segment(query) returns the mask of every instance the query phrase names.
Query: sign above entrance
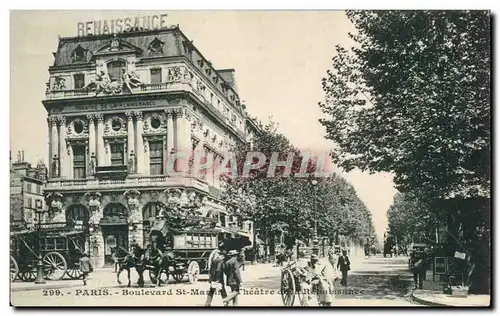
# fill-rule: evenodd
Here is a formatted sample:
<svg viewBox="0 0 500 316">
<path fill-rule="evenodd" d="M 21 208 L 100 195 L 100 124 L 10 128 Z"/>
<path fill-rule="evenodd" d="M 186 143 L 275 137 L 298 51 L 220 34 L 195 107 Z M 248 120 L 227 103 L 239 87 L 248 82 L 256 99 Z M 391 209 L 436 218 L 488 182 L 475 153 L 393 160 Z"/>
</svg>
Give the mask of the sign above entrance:
<svg viewBox="0 0 500 316">
<path fill-rule="evenodd" d="M 163 15 L 158 15 L 139 17 L 130 17 L 107 20 L 89 21 L 77 23 L 77 33 L 79 37 L 95 35 L 115 34 L 129 31 L 132 29 L 138 29 L 143 28 L 149 30 L 167 29 L 167 14 L 161 14 Z"/>
</svg>

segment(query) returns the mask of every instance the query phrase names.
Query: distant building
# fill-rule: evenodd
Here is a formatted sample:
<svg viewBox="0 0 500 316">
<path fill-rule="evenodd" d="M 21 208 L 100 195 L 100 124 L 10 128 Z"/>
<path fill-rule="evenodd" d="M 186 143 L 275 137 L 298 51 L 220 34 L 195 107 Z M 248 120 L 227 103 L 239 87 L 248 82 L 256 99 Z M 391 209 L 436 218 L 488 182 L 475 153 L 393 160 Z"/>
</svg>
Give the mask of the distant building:
<svg viewBox="0 0 500 316">
<path fill-rule="evenodd" d="M 44 189 L 45 187 L 47 176 L 47 167 L 40 161 L 34 169 L 29 162 L 24 161 L 24 151 L 18 152 L 16 161 L 13 163 L 11 157 L 10 172 L 10 215 L 11 221 L 20 222 L 32 223 L 36 221 L 36 201 L 39 200 L 42 202 L 42 208 L 45 209 Z"/>
</svg>

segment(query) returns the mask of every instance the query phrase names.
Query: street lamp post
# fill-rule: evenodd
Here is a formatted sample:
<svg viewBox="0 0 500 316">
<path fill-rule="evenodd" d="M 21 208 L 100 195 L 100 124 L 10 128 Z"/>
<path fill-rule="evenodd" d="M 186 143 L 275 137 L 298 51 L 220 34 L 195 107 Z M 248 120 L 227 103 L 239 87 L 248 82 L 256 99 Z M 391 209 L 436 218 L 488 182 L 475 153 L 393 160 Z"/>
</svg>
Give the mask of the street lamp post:
<svg viewBox="0 0 500 316">
<path fill-rule="evenodd" d="M 41 232 L 41 218 L 44 212 L 41 199 L 40 201 L 38 198 L 35 202 L 37 217 L 38 217 L 37 234 L 38 238 L 37 242 L 38 252 L 37 275 L 35 280 L 35 284 L 45 284 L 44 275 L 44 266 L 42 258 L 41 247 L 40 248 Z"/>
<path fill-rule="evenodd" d="M 319 255 L 319 244 L 317 226 L 317 214 L 318 214 L 317 210 L 316 205 L 313 205 L 314 209 L 314 225 L 313 244 L 312 251 L 314 255 Z M 314 188 L 318 182 L 317 180 L 312 180 L 311 183 Z M 312 193 L 315 193 L 315 190 L 313 189 L 314 192 Z"/>
</svg>

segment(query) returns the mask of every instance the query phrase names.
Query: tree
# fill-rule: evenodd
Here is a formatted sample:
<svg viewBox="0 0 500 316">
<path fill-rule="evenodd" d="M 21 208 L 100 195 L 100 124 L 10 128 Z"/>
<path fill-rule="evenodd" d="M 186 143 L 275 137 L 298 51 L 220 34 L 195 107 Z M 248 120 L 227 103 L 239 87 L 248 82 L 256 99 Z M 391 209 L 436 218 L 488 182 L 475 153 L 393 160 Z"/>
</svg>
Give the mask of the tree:
<svg viewBox="0 0 500 316">
<path fill-rule="evenodd" d="M 321 120 L 327 131 L 327 138 L 333 140 L 336 145 L 332 155 L 334 162 L 347 170 L 358 168 L 375 172 L 383 171 L 393 173 L 396 186 L 402 192 L 420 190 L 430 199 L 440 199 L 458 196 L 463 197 L 489 196 L 490 116 L 490 17 L 488 11 L 351 11 L 346 14 L 356 28 L 356 34 L 350 34 L 355 46 L 349 49 L 337 46 L 332 68 L 322 82 L 326 96 L 320 107 L 329 118 Z"/>
<path fill-rule="evenodd" d="M 252 149 L 249 144 L 241 144 L 235 150 L 238 174 L 242 174 L 248 151 L 261 152 L 266 158 L 265 162 L 260 168 L 251 171 L 249 177 L 225 177 L 226 188 L 225 197 L 228 204 L 232 206 L 234 213 L 244 219 L 249 219 L 253 221 L 260 236 L 265 236 L 272 242 L 277 234 L 288 235 L 289 247 L 294 243 L 296 239 L 305 240 L 311 237 L 316 223 L 319 235 L 334 238 L 336 233 L 341 233 L 356 238 L 366 238 L 369 232 L 373 233 L 373 226 L 370 213 L 356 195 L 355 190 L 343 179 L 335 174 L 327 178 L 314 178 L 315 165 L 310 159 L 307 164 L 308 177 L 296 177 L 302 166 L 301 152 L 295 148 L 284 135 L 277 133 L 277 124 L 271 123 L 264 127 L 254 140 Z M 278 152 L 281 160 L 285 160 L 289 153 L 293 153 L 293 161 L 290 176 L 282 176 L 285 168 L 277 168 L 276 175 L 268 178 L 268 171 L 271 157 L 273 152 Z"/>
</svg>

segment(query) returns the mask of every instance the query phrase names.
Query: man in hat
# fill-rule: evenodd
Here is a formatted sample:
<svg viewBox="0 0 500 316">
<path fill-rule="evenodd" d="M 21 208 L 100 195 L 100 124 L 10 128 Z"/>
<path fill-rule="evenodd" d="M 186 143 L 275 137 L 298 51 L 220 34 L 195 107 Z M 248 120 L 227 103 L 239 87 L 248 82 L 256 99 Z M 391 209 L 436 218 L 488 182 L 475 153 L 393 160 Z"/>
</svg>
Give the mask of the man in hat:
<svg viewBox="0 0 500 316">
<path fill-rule="evenodd" d="M 232 306 L 237 306 L 237 300 L 242 282 L 240 271 L 240 264 L 237 259 L 238 255 L 238 250 L 230 250 L 228 253 L 229 260 L 227 260 L 224 266 L 224 270 L 226 277 L 227 285 L 230 287 L 231 291 L 226 298 L 223 299 L 224 304 L 227 305 L 232 301 Z"/>
<path fill-rule="evenodd" d="M 339 257 L 337 264 L 337 268 L 341 271 L 342 275 L 341 285 L 347 287 L 347 278 L 348 272 L 350 269 L 350 263 L 349 259 L 347 255 L 347 252 L 344 248 L 342 251 L 342 256 Z"/>
<path fill-rule="evenodd" d="M 225 288 L 224 275 L 224 257 L 225 259 L 224 253 L 220 248 L 219 251 L 212 260 L 210 267 L 209 274 L 209 278 L 210 288 L 207 297 L 206 301 L 205 306 L 210 307 L 214 295 L 217 290 L 219 290 L 223 299 L 227 297 L 227 293 Z"/>
<path fill-rule="evenodd" d="M 326 267 L 320 263 L 317 254 L 312 254 L 306 266 L 300 269 L 303 277 L 300 286 L 303 292 L 301 304 L 303 306 L 308 306 L 313 294 L 317 295 L 318 304 L 321 306 L 330 306 L 333 298 L 332 288 L 327 275 Z"/>
</svg>

